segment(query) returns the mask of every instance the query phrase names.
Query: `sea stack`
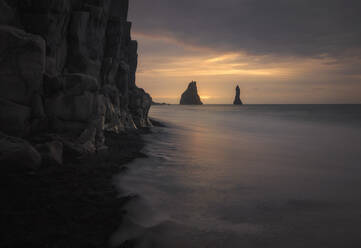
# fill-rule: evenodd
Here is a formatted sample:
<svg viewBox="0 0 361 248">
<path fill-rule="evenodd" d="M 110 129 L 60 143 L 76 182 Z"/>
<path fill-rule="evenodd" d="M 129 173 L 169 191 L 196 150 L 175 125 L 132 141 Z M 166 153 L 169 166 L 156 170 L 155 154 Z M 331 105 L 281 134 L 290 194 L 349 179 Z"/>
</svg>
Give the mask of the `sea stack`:
<svg viewBox="0 0 361 248">
<path fill-rule="evenodd" d="M 237 84 L 236 90 L 236 94 L 235 99 L 233 104 L 236 105 L 243 105 L 243 103 L 240 98 L 240 89 L 238 85 Z"/>
<path fill-rule="evenodd" d="M 201 105 L 203 104 L 198 94 L 196 82 L 194 81 L 192 81 L 189 85 L 187 89 L 182 95 L 180 102 L 181 105 Z"/>
</svg>

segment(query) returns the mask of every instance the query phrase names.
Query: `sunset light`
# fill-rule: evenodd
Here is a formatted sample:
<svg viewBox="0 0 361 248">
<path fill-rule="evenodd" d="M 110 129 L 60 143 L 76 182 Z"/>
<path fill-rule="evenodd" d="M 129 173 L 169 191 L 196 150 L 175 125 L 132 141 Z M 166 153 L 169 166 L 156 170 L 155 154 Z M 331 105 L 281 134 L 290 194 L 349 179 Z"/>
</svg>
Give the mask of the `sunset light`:
<svg viewBox="0 0 361 248">
<path fill-rule="evenodd" d="M 137 74 L 138 84 L 143 87 L 147 87 L 156 101 L 174 103 L 178 102 L 180 93 L 190 80 L 196 80 L 201 85 L 200 90 L 208 92 L 209 98 L 203 98 L 206 103 L 228 103 L 232 101 L 230 94 L 235 86 L 237 81 L 240 85 L 242 95 L 246 96 L 249 103 L 301 103 L 307 97 L 309 103 L 321 103 L 329 101 L 342 102 L 352 101 L 360 97 L 356 90 L 361 90 L 360 73 L 342 74 L 347 68 L 342 64 L 338 63 L 336 59 L 325 56 L 308 58 L 304 57 L 275 57 L 271 55 L 256 55 L 243 52 L 224 52 L 205 47 L 186 44 L 164 35 L 152 35 L 136 32 L 134 36 L 140 44 L 139 70 Z M 346 62 L 356 68 L 358 62 L 356 58 L 349 57 Z M 346 100 L 335 95 L 335 90 L 350 97 Z M 346 80 L 353 84 L 353 89 L 339 83 Z M 154 58 L 153 51 L 156 47 L 158 56 Z M 171 51 L 170 55 L 165 54 L 167 50 Z M 311 82 L 313 86 L 307 87 Z M 315 91 L 314 88 L 323 90 Z"/>
<path fill-rule="evenodd" d="M 55 0 L 0 0 L 0 175 L 2 203 L 0 209 L 2 234 L 0 248 L 122 248 L 361 248 L 361 179 L 361 0 Z"/>
</svg>

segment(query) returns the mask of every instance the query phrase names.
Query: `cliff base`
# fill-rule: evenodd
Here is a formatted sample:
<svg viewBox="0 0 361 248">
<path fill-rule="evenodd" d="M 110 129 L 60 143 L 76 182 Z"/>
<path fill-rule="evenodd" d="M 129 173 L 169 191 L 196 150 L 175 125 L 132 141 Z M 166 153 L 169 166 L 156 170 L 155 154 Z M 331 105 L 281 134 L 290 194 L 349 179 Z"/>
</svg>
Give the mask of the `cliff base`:
<svg viewBox="0 0 361 248">
<path fill-rule="evenodd" d="M 90 247 L 100 247 L 104 248 L 109 246 L 109 237 L 116 231 L 122 220 L 122 206 L 133 197 L 118 198 L 118 194 L 112 183 L 113 176 L 126 169 L 123 165 L 138 157 L 144 156 L 140 151 L 145 145 L 138 131 L 124 134 L 117 134 L 105 133 L 106 141 L 109 148 L 104 154 L 100 154 L 78 161 L 66 162 L 61 166 L 48 167 L 31 173 L 25 170 L 18 171 L 18 167 L 2 165 L 0 194 L 6 199 L 0 207 L 1 220 L 0 227 L 3 231 L 0 240 L 0 247 L 65 247 L 69 248 Z"/>
</svg>

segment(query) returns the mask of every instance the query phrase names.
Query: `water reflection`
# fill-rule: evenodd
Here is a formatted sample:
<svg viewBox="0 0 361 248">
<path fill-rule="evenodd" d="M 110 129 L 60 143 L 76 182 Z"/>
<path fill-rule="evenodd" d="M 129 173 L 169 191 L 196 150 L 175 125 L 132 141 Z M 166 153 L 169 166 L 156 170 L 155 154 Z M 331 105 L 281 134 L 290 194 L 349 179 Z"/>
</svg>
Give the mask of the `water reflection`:
<svg viewBox="0 0 361 248">
<path fill-rule="evenodd" d="M 119 179 L 119 184 L 122 194 L 136 194 L 140 196 L 127 207 L 127 219 L 113 241 L 118 244 L 131 238 L 136 247 L 310 247 L 356 247 L 361 244 L 359 229 L 361 225 L 360 209 L 361 205 L 361 183 L 359 179 L 361 155 L 361 122 L 349 121 L 358 119 L 360 113 L 357 109 L 346 109 L 348 114 L 343 123 L 339 121 L 339 109 L 314 110 L 291 106 L 289 110 L 270 107 L 252 110 L 230 106 L 207 106 L 197 107 L 161 106 L 153 109 L 152 116 L 167 122 L 168 128 L 156 129 L 154 134 L 147 136 L 148 142 L 145 152 L 150 156 L 146 159 L 140 159 L 130 165 L 130 172 Z M 316 111 L 320 113 L 320 119 L 308 114 Z M 334 114 L 336 122 L 324 121 Z"/>
</svg>

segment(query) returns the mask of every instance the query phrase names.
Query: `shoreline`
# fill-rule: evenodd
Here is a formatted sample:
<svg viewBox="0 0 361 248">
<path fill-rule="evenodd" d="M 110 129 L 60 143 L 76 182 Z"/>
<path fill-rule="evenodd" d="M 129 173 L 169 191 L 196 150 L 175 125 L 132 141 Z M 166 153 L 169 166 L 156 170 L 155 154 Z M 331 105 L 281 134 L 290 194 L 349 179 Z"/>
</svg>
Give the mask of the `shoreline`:
<svg viewBox="0 0 361 248">
<path fill-rule="evenodd" d="M 3 232 L 0 242 L 0 247 L 65 247 L 69 248 L 76 247 L 108 247 L 110 238 L 120 225 L 124 214 L 122 206 L 130 200 L 132 196 L 119 198 L 118 191 L 114 185 L 114 176 L 125 171 L 127 164 L 137 158 L 146 157 L 141 151 L 145 144 L 142 135 L 149 133 L 148 129 L 122 134 L 106 133 L 109 150 L 75 162 L 66 162 L 61 166 L 54 166 L 33 172 L 13 170 L 4 166 L 1 176 L 1 193 L 5 198 L 5 202 L 1 206 L 1 224 Z"/>
</svg>

